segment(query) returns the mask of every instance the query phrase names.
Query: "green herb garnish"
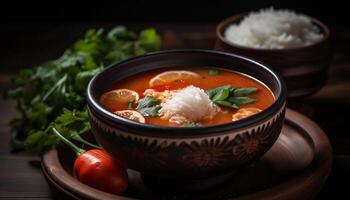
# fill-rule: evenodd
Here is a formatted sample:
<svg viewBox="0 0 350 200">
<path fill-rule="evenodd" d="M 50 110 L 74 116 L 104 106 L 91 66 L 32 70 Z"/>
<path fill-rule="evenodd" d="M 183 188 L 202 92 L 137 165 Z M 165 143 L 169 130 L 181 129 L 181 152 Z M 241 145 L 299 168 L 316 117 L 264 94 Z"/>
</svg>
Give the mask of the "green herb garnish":
<svg viewBox="0 0 350 200">
<path fill-rule="evenodd" d="M 234 97 L 231 97 L 227 100 L 231 103 L 237 105 L 242 105 L 251 103 L 256 101 L 256 99 L 248 97 L 238 97 L 232 96 Z"/>
<path fill-rule="evenodd" d="M 208 94 L 210 99 L 211 99 L 218 93 L 222 90 L 227 90 L 231 91 L 231 88 L 233 88 L 229 85 L 225 85 L 223 86 L 222 86 L 212 89 L 207 90 L 206 93 Z"/>
<path fill-rule="evenodd" d="M 158 99 L 150 96 L 147 96 L 143 98 L 138 101 L 138 105 L 136 109 L 139 109 L 147 107 L 151 107 L 157 105 L 159 101 Z"/>
<path fill-rule="evenodd" d="M 90 143 L 81 138 L 81 134 L 82 135 L 90 130 L 90 125 L 88 121 L 88 115 L 86 110 L 81 112 L 75 110 L 71 111 L 63 108 L 63 113 L 56 118 L 54 122 L 50 123 L 46 129 L 42 130 L 33 130 L 27 137 L 25 141 L 25 145 L 28 150 L 32 152 L 42 152 L 46 150 L 50 147 L 55 146 L 60 140 L 51 133 L 51 128 L 54 128 L 58 130 L 66 137 L 86 144 L 89 146 L 93 146 L 98 149 L 98 146 Z"/>
<path fill-rule="evenodd" d="M 138 105 L 136 109 L 136 111 L 140 112 L 142 115 L 146 116 L 155 117 L 153 116 L 158 116 L 158 111 L 160 110 L 161 106 L 157 105 L 159 102 L 160 101 L 156 98 L 149 96 L 147 96 L 142 99 L 139 100 Z"/>
<path fill-rule="evenodd" d="M 210 68 L 208 72 L 209 75 L 212 76 L 219 75 L 220 74 L 220 70 L 215 68 Z"/>
<path fill-rule="evenodd" d="M 132 109 L 133 105 L 133 103 L 135 102 L 131 101 L 129 102 L 128 103 L 127 109 L 128 107 L 128 109 Z"/>
<path fill-rule="evenodd" d="M 15 144 L 14 148 L 26 148 L 37 153 L 41 153 L 48 149 L 52 148 L 60 142 L 52 133 L 48 128 L 53 126 L 68 139 L 74 138 L 90 130 L 87 116 L 85 100 L 85 93 L 88 82 L 91 78 L 105 67 L 111 64 L 133 56 L 140 55 L 153 51 L 159 50 L 160 46 L 160 40 L 159 36 L 154 29 L 146 29 L 137 34 L 127 29 L 123 26 L 118 26 L 106 33 L 103 29 L 96 30 L 94 29 L 87 31 L 84 37 L 79 40 L 58 59 L 40 65 L 30 69 L 24 69 L 15 77 L 14 82 L 15 88 L 6 93 L 6 97 L 13 99 L 17 101 L 17 108 L 20 113 L 20 117 L 13 120 L 10 125 L 15 135 L 14 139 L 11 143 Z"/>
<path fill-rule="evenodd" d="M 154 117 L 159 115 L 158 112 L 161 108 L 161 106 L 157 105 L 156 106 L 141 108 L 137 110 L 139 112 L 144 116 Z"/>
<path fill-rule="evenodd" d="M 233 95 L 237 97 L 249 95 L 258 91 L 258 90 L 259 89 L 255 88 L 249 87 L 251 88 L 237 88 L 233 90 Z"/>
<path fill-rule="evenodd" d="M 247 95 L 257 92 L 259 90 L 256 88 L 236 88 L 229 85 L 225 85 L 212 89 L 206 91 L 206 92 L 209 96 L 210 99 L 216 104 L 222 106 L 238 109 L 238 106 L 241 105 L 248 104 L 257 101 L 257 100 L 253 98 L 247 97 Z"/>
<path fill-rule="evenodd" d="M 218 104 L 216 105 L 226 106 L 224 107 L 229 107 L 233 108 L 238 109 L 238 106 L 235 104 L 230 103 L 232 102 L 226 101 L 216 101 L 214 103 Z"/>
</svg>

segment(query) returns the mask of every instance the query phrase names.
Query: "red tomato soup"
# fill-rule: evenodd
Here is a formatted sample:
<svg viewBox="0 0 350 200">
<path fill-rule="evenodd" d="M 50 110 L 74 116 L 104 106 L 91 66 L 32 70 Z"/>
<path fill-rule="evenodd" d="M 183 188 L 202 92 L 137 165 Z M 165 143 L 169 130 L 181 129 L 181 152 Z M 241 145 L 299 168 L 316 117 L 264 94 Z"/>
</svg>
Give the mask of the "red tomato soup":
<svg viewBox="0 0 350 200">
<path fill-rule="evenodd" d="M 257 113 L 267 108 L 275 101 L 275 97 L 269 88 L 261 82 L 244 74 L 217 68 L 193 67 L 181 67 L 177 68 L 170 68 L 145 72 L 132 76 L 113 85 L 110 90 L 105 93 L 101 96 L 100 101 L 103 107 L 117 115 L 142 123 L 165 126 L 210 126 L 234 122 Z"/>
</svg>

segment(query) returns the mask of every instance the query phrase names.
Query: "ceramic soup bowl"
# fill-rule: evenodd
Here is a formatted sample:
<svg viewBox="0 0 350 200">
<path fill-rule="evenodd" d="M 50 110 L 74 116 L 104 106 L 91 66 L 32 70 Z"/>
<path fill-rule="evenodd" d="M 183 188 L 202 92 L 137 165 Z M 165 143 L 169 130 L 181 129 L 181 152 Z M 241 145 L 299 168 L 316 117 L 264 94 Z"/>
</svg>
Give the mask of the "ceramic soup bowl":
<svg viewBox="0 0 350 200">
<path fill-rule="evenodd" d="M 127 167 L 140 172 L 145 176 L 177 181 L 216 177 L 231 173 L 236 169 L 258 159 L 274 144 L 280 133 L 283 124 L 285 109 L 286 89 L 280 76 L 268 67 L 253 60 L 237 55 L 220 52 L 204 50 L 175 50 L 159 52 L 132 58 L 110 66 L 96 76 L 90 81 L 87 91 L 87 98 L 89 114 L 93 134 L 99 144 Z M 271 89 L 276 99 L 272 105 L 256 115 L 231 123 L 221 125 L 205 127 L 172 127 L 158 126 L 138 123 L 118 116 L 104 109 L 99 103 L 99 97 L 115 83 L 126 79 L 130 76 L 150 70 L 180 66 L 217 67 L 244 73 L 261 81 Z"/>
</svg>

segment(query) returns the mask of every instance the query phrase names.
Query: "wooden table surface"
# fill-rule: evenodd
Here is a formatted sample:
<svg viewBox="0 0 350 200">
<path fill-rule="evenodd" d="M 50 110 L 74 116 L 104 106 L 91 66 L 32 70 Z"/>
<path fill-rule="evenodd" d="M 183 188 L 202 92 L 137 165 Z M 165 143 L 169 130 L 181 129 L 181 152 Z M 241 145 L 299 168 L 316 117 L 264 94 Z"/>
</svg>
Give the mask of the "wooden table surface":
<svg viewBox="0 0 350 200">
<path fill-rule="evenodd" d="M 334 154 L 334 165 L 330 177 L 317 199 L 326 199 L 348 195 L 348 184 L 344 184 L 350 179 L 350 132 L 348 128 L 350 108 L 350 27 L 332 26 L 335 56 L 331 66 L 329 83 L 319 92 L 307 100 L 306 106 L 292 105 L 306 113 L 326 132 L 332 143 Z M 8 24 L 0 27 L 0 41 L 1 45 L 0 50 L 0 91 L 2 92 L 11 87 L 10 80 L 21 67 L 33 66 L 47 60 L 56 58 L 89 27 L 111 27 L 116 23 L 91 23 L 87 24 L 71 23 L 61 24 L 22 24 L 12 25 Z M 41 172 L 40 165 L 40 158 L 23 152 L 12 152 L 10 145 L 11 134 L 7 123 L 17 114 L 14 102 L 1 99 L 0 104 L 1 117 L 0 122 L 0 199 L 52 199 L 52 196 Z M 158 29 L 162 37 L 163 49 L 186 48 L 195 48 L 212 49 L 215 41 L 215 24 L 147 24 L 143 25 L 129 24 L 131 28 L 138 29 L 153 26 Z"/>
</svg>

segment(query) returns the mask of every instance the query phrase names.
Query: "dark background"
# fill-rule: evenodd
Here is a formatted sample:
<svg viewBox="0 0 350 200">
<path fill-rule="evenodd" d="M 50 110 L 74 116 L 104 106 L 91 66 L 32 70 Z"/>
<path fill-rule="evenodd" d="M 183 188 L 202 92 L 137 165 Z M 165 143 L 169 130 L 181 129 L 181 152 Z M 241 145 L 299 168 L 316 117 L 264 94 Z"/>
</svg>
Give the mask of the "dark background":
<svg viewBox="0 0 350 200">
<path fill-rule="evenodd" d="M 7 6 L 6 5 L 1 6 L 1 20 L 8 23 L 21 22 L 68 22 L 77 21 L 81 22 L 94 21 L 125 21 L 148 22 L 152 21 L 163 22 L 190 22 L 207 21 L 216 22 L 224 18 L 233 14 L 255 10 L 272 6 L 276 8 L 289 8 L 318 18 L 328 23 L 349 24 L 348 6 L 343 2 L 339 0 L 320 1 L 318 0 L 220 0 L 211 0 L 207 1 L 201 0 L 189 0 L 185 1 L 181 0 L 165 0 L 161 1 L 143 0 L 125 0 L 103 1 L 65 1 L 53 0 L 51 1 L 13 1 Z"/>
<path fill-rule="evenodd" d="M 25 1 L 13 0 L 11 1 L 1 1 L 0 8 L 0 71 L 13 72 L 21 68 L 36 65 L 48 60 L 55 59 L 89 28 L 110 27 L 120 24 L 125 24 L 132 28 L 133 24 L 140 28 L 151 26 L 158 28 L 157 24 L 161 24 L 162 28 L 176 24 L 208 24 L 215 25 L 224 18 L 235 14 L 269 7 L 286 8 L 315 17 L 323 21 L 331 27 L 337 26 L 337 28 L 349 25 L 350 19 L 349 10 L 345 3 L 339 0 L 322 1 L 308 0 L 213 0 L 206 1 L 202 0 L 165 0 L 161 1 L 143 0 L 85 1 L 61 1 L 57 0 L 45 1 Z"/>
</svg>

